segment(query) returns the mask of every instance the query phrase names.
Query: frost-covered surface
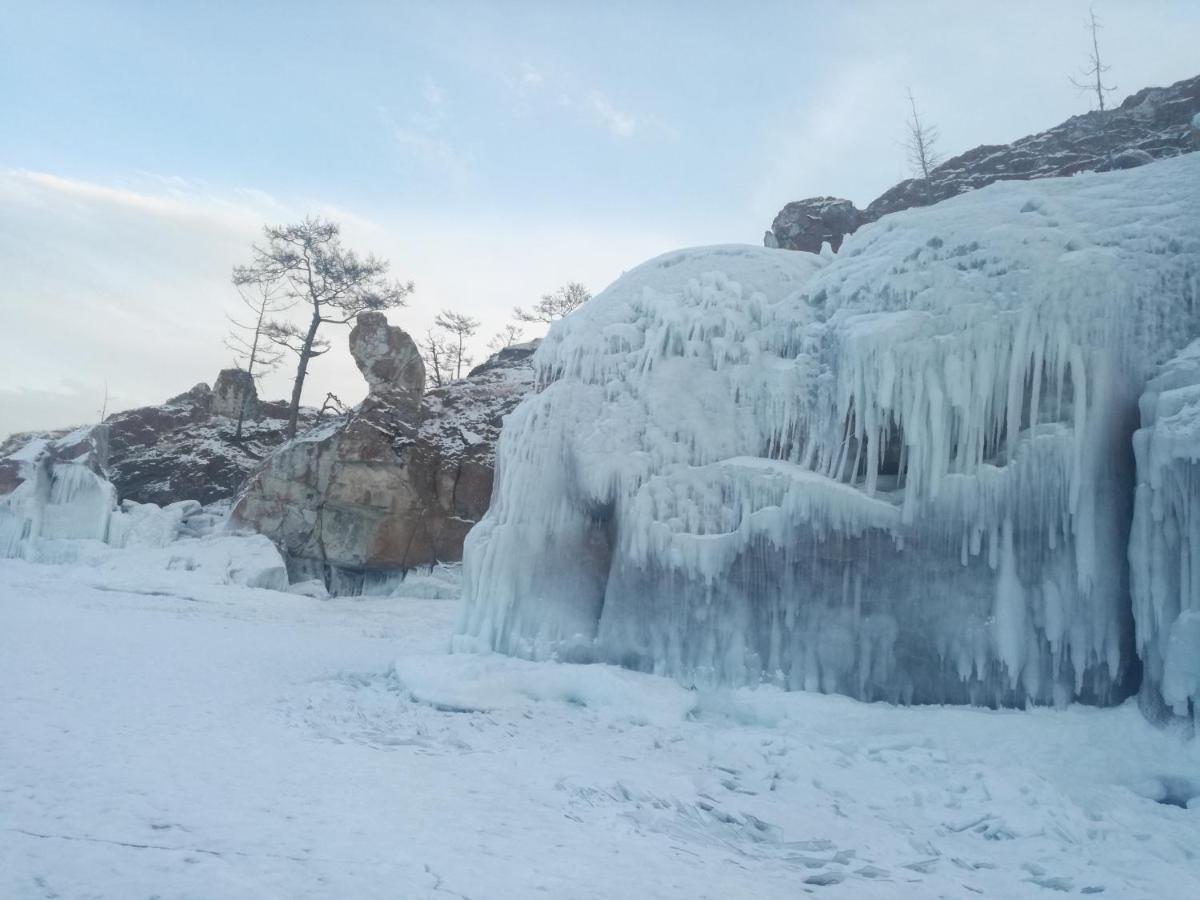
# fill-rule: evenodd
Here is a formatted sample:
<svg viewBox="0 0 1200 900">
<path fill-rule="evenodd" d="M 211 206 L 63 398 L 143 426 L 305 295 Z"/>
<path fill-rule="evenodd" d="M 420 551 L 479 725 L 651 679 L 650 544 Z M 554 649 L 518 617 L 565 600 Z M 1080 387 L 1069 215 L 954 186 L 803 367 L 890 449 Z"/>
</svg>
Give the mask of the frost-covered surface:
<svg viewBox="0 0 1200 900">
<path fill-rule="evenodd" d="M 889 706 L 765 688 L 708 693 L 628 670 L 443 653 L 456 609 L 454 600 L 317 599 L 211 583 L 187 571 L 150 573 L 137 582 L 99 569 L 0 560 L 0 896 L 239 898 L 710 898 L 1030 898 L 1059 890 L 1132 900 L 1200 897 L 1200 810 L 1183 808 L 1200 790 L 1198 747 L 1147 725 L 1134 707 L 1023 712 Z"/>
<path fill-rule="evenodd" d="M 1134 523 L 1130 549 L 1131 577 L 1139 652 L 1144 662 L 1147 684 L 1176 715 L 1191 715 L 1200 696 L 1200 341 L 1195 341 L 1173 358 L 1147 386 L 1140 403 L 1142 427 L 1134 437 L 1138 476 Z"/>
<path fill-rule="evenodd" d="M 457 645 L 534 657 L 603 658 L 705 684 L 758 682 L 904 701 L 1002 703 L 1116 702 L 1130 690 L 1133 641 L 1126 558 L 1134 478 L 1130 440 L 1143 381 L 1200 325 L 1200 157 L 1182 157 L 1123 172 L 992 186 L 930 208 L 899 213 L 853 234 L 832 263 L 807 254 L 746 247 L 715 247 L 667 254 L 636 268 L 551 331 L 534 360 L 547 387 L 511 414 L 501 438 L 493 509 L 466 542 L 464 611 Z"/>
</svg>

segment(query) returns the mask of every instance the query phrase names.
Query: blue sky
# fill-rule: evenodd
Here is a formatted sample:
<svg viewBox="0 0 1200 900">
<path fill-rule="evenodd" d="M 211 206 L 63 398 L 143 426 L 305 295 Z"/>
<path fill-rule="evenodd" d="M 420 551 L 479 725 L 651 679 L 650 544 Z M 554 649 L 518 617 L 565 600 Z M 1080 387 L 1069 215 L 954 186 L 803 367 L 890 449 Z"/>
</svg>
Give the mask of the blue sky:
<svg viewBox="0 0 1200 900">
<path fill-rule="evenodd" d="M 509 309 L 574 278 L 596 290 L 646 257 L 687 243 L 756 242 L 786 201 L 819 194 L 846 196 L 862 205 L 906 174 L 902 147 L 904 87 L 911 86 L 948 154 L 1040 130 L 1090 106 L 1066 80 L 1086 57 L 1085 3 L 709 3 L 293 3 L 7 2 L 0 30 L 0 267 L 0 304 L 9 325 L 0 336 L 0 432 L 86 420 L 107 383 L 116 406 L 154 402 L 214 376 L 228 360 L 220 342 L 225 312 L 237 302 L 227 278 L 261 225 L 319 212 L 343 221 L 351 244 L 390 257 L 397 274 L 418 283 L 411 307 L 390 318 L 419 333 L 440 307 L 459 307 L 486 320 L 480 344 L 506 320 Z M 1096 3 L 1117 96 L 1200 73 L 1200 3 Z M 339 351 L 319 361 L 307 399 L 316 403 L 328 389 L 353 398 L 364 390 L 347 354 Z M 286 374 L 268 380 L 267 393 L 285 394 Z"/>
</svg>

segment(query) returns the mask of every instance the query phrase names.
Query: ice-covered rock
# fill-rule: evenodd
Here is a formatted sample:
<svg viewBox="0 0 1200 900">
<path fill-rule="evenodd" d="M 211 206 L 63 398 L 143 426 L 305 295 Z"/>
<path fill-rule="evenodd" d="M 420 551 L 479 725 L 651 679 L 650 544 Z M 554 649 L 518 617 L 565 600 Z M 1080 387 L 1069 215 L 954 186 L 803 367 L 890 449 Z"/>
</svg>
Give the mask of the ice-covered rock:
<svg viewBox="0 0 1200 900">
<path fill-rule="evenodd" d="M 768 249 L 719 247 L 670 253 L 637 267 L 551 330 L 534 361 L 544 388 L 510 414 L 498 449 L 498 480 L 491 511 L 468 537 L 464 562 L 464 608 L 455 645 L 529 656 L 612 660 L 697 683 L 775 682 L 787 686 L 906 701 L 1005 704 L 1119 700 L 1136 686 L 1127 551 L 1134 482 L 1131 438 L 1140 389 L 1159 363 L 1200 329 L 1200 157 L 1187 156 L 1125 171 L 1067 179 L 1000 183 L 930 208 L 899 213 L 856 232 L 834 260 Z"/>
<path fill-rule="evenodd" d="M 1143 701 L 1154 714 L 1164 707 L 1177 715 L 1192 715 L 1200 698 L 1200 339 L 1173 357 L 1147 385 L 1140 401 L 1141 429 L 1133 436 L 1138 475 L 1133 528 L 1129 556 L 1138 648 L 1144 667 Z"/>
<path fill-rule="evenodd" d="M 116 493 L 111 483 L 89 466 L 79 461 L 56 462 L 48 453 L 24 463 L 25 478 L 13 491 L 0 499 L 0 557 L 33 557 L 39 542 L 46 540 L 86 540 L 103 542 L 107 540 L 111 520 L 116 511 Z"/>
</svg>

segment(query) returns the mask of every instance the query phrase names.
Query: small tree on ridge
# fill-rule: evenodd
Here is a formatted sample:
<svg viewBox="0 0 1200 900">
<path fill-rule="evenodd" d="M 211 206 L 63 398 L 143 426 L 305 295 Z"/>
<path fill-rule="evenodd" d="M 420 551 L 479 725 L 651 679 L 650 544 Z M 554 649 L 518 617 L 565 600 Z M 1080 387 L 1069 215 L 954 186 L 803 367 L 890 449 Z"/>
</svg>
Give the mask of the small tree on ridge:
<svg viewBox="0 0 1200 900">
<path fill-rule="evenodd" d="M 1097 97 L 1099 110 L 1104 111 L 1106 107 L 1106 94 L 1117 90 L 1117 86 L 1108 86 L 1103 83 L 1103 76 L 1111 67 L 1102 63 L 1098 43 L 1098 33 L 1102 26 L 1093 9 L 1089 7 L 1089 19 L 1084 26 L 1090 30 L 1092 41 L 1092 51 L 1089 55 L 1089 67 L 1081 71 L 1079 79 L 1073 76 L 1068 80 L 1078 89 L 1085 92 L 1094 91 Z"/>
<path fill-rule="evenodd" d="M 907 94 L 911 111 L 911 118 L 906 121 L 908 134 L 905 143 L 909 163 L 915 177 L 928 179 L 931 171 L 942 161 L 934 148 L 940 135 L 937 127 L 920 119 L 912 90 L 908 89 Z"/>
<path fill-rule="evenodd" d="M 591 294 L 585 286 L 576 282 L 569 282 L 552 293 L 546 294 L 529 310 L 519 307 L 514 307 L 514 315 L 516 319 L 523 322 L 548 324 L 569 314 L 591 299 Z"/>
</svg>

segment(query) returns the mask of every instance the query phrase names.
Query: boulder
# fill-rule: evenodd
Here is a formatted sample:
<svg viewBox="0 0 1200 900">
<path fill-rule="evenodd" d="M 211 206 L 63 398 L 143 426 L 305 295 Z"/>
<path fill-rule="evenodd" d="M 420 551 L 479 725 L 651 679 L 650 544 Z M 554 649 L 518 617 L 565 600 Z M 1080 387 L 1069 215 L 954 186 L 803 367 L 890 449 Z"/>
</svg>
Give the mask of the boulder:
<svg viewBox="0 0 1200 900">
<path fill-rule="evenodd" d="M 425 367 L 416 345 L 408 334 L 399 328 L 389 325 L 384 314 L 380 312 L 366 312 L 359 315 L 349 337 L 349 347 L 356 364 L 368 383 L 370 393 L 395 392 L 407 394 L 419 400 L 424 390 L 425 380 Z"/>
<path fill-rule="evenodd" d="M 819 253 L 824 243 L 829 243 L 834 253 L 839 249 L 845 236 L 854 232 L 862 222 L 862 215 L 849 200 L 831 197 L 817 197 L 788 203 L 774 220 L 771 229 L 764 238 L 764 246 Z"/>
<path fill-rule="evenodd" d="M 241 417 L 245 419 L 256 418 L 258 397 L 253 375 L 239 367 L 221 370 L 212 391 L 210 411 L 212 415 L 237 419 Z"/>
</svg>

